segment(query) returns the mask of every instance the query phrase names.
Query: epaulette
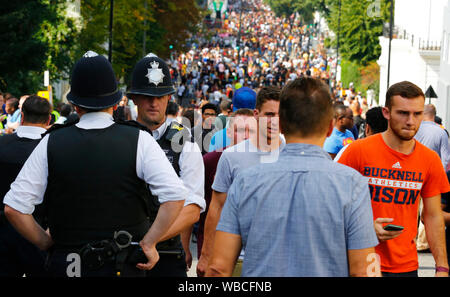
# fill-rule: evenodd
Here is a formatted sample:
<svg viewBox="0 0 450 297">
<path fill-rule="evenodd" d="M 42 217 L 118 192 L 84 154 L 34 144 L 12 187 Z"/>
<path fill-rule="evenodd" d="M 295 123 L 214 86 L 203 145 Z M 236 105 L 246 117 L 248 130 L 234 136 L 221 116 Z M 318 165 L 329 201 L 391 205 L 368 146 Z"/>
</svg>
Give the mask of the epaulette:
<svg viewBox="0 0 450 297">
<path fill-rule="evenodd" d="M 181 132 L 180 138 L 179 139 L 179 143 L 182 144 L 184 139 L 189 139 L 192 143 L 192 139 L 190 131 L 181 124 L 175 121 L 172 121 L 169 127 L 167 128 L 168 130 L 165 137 L 167 141 L 172 141 L 175 135 L 176 135 Z"/>
<path fill-rule="evenodd" d="M 68 127 L 72 126 L 78 123 L 79 121 L 79 119 L 76 120 L 68 122 L 70 123 L 58 124 L 53 124 L 46 132 L 42 134 L 42 138 L 46 135 L 57 130 Z"/>
<path fill-rule="evenodd" d="M 121 120 L 115 120 L 114 122 L 118 124 L 130 126 L 138 128 L 147 132 L 151 134 L 149 135 L 153 135 L 151 130 L 149 129 L 144 125 L 134 120 L 127 120 L 129 121 Z"/>
</svg>

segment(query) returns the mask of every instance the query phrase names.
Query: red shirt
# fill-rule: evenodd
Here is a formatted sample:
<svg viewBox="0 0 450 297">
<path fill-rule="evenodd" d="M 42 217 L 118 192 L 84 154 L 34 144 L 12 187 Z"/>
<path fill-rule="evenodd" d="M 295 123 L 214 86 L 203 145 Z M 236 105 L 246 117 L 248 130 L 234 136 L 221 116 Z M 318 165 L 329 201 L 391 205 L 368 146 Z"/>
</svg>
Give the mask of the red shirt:
<svg viewBox="0 0 450 297">
<path fill-rule="evenodd" d="M 403 154 L 392 149 L 386 144 L 380 133 L 357 141 L 348 146 L 338 161 L 355 169 L 368 178 L 374 218 L 394 218 L 393 224 L 404 226 L 404 232 L 396 238 L 380 243 L 376 248 L 376 252 L 381 258 L 381 270 L 385 272 L 399 273 L 413 271 L 418 269 L 418 259 L 415 241 L 417 235 L 419 203 L 421 198 L 429 198 L 450 191 L 450 186 L 439 156 L 433 151 L 416 141 L 414 151 L 408 155 Z"/>
</svg>

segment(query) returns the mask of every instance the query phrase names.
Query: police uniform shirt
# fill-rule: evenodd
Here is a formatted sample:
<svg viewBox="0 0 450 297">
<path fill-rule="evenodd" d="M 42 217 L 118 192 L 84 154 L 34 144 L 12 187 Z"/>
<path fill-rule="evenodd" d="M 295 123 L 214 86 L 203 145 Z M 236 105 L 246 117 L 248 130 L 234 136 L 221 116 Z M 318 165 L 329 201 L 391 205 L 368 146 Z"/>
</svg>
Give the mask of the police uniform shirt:
<svg viewBox="0 0 450 297">
<path fill-rule="evenodd" d="M 187 195 L 187 190 L 176 174 L 173 168 L 158 144 L 150 134 L 140 130 L 137 147 L 137 157 L 136 168 L 137 176 L 145 181 L 149 186 L 151 192 L 158 196 L 159 202 L 175 201 L 184 200 Z M 24 214 L 32 214 L 34 210 L 34 206 L 42 203 L 47 185 L 48 172 L 47 151 L 47 147 L 49 135 L 46 135 L 35 149 L 26 162 L 15 181 L 11 186 L 10 190 L 5 196 L 3 203 Z M 85 114 L 81 117 L 80 122 L 75 125 L 79 128 L 88 130 L 91 129 L 104 129 L 114 124 L 113 118 L 110 114 L 102 112 L 94 112 Z"/>
<path fill-rule="evenodd" d="M 32 126 L 20 126 L 16 129 L 16 133 L 18 137 L 23 138 L 34 139 L 34 140 L 43 138 L 42 137 L 42 134 L 46 132 L 46 129 L 40 127 Z"/>
<path fill-rule="evenodd" d="M 204 167 L 203 158 L 197 144 L 190 141 L 185 141 L 179 159 L 180 177 L 189 193 L 185 198 L 185 206 L 191 204 L 196 204 L 201 208 L 201 212 L 205 212 L 206 204 L 204 197 Z M 163 136 L 171 122 L 172 121 L 165 121 L 160 127 L 152 132 L 155 140 L 159 140 Z"/>
</svg>

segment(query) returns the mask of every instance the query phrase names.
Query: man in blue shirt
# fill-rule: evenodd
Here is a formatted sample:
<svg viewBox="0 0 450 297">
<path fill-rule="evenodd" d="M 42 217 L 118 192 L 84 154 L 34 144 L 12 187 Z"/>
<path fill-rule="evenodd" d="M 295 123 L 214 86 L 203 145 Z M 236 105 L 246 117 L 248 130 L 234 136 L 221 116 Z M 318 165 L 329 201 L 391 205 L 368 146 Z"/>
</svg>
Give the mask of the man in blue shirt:
<svg viewBox="0 0 450 297">
<path fill-rule="evenodd" d="M 286 139 L 286 146 L 280 153 L 278 161 L 256 165 L 240 172 L 230 187 L 217 229 L 212 257 L 206 276 L 230 276 L 241 249 L 246 249 L 242 270 L 242 276 L 258 277 L 311 276 L 380 276 L 379 262 L 374 249 L 378 242 L 374 229 L 369 190 L 367 186 L 367 180 L 355 170 L 332 162 L 329 156 L 322 148 L 325 138 L 331 134 L 333 129 L 333 110 L 327 86 L 320 81 L 312 78 L 302 78 L 290 82 L 281 92 L 279 113 L 281 130 Z"/>
<path fill-rule="evenodd" d="M 20 122 L 21 116 L 21 112 L 19 106 L 19 100 L 16 98 L 11 98 L 6 101 L 6 108 L 5 108 L 8 115 L 7 117 L 7 121 L 6 128 L 11 130 L 10 133 L 14 131 L 11 131 L 17 128 L 17 127 Z"/>
<path fill-rule="evenodd" d="M 450 160 L 450 154 L 448 136 L 444 129 L 437 124 L 434 120 L 436 115 L 436 110 L 435 106 L 431 104 L 427 104 L 424 108 L 424 116 L 418 131 L 414 138 L 429 148 L 433 150 L 438 154 L 441 159 L 444 169 L 447 168 L 447 165 Z"/>
<path fill-rule="evenodd" d="M 333 130 L 331 135 L 326 139 L 323 147 L 325 151 L 329 153 L 332 159 L 333 159 L 343 147 L 355 140 L 353 134 L 350 130 L 353 126 L 353 114 L 350 108 L 342 104 L 337 104 L 334 108 L 335 126 Z"/>
</svg>

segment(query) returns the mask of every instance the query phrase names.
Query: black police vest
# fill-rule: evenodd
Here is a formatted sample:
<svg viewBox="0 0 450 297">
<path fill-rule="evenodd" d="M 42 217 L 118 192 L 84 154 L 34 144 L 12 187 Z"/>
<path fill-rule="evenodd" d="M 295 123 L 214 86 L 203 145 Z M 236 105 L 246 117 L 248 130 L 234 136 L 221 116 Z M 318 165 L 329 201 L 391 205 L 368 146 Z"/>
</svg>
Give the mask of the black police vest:
<svg viewBox="0 0 450 297">
<path fill-rule="evenodd" d="M 40 139 L 19 138 L 16 133 L 7 135 L 0 136 L 0 196 L 2 203 L 0 207 L 0 211 L 3 212 L 4 208 L 3 199 L 6 194 L 10 189 L 10 186 L 14 181 L 28 158 L 40 141 Z M 33 216 L 41 225 L 43 224 L 44 208 L 44 204 L 36 206 Z"/>
<path fill-rule="evenodd" d="M 180 124 L 173 120 L 170 125 L 165 132 L 157 141 L 163 151 L 179 177 L 180 175 L 180 170 L 179 161 L 181 153 L 181 149 L 186 139 L 193 141 L 187 129 Z M 180 235 L 176 236 L 158 244 L 157 247 L 158 250 L 181 250 L 182 248 L 181 240 Z M 150 219 L 151 223 L 155 220 L 157 214 L 160 206 L 160 204 L 157 197 L 153 195 L 150 201 L 149 207 Z"/>
<path fill-rule="evenodd" d="M 133 241 L 138 241 L 143 237 L 150 227 L 148 217 L 146 200 L 150 199 L 150 194 L 145 182 L 137 177 L 136 168 L 137 147 L 139 132 L 138 128 L 116 123 L 107 128 L 84 130 L 73 125 L 50 132 L 48 143 L 48 182 L 46 194 L 49 225 L 53 240 L 57 245 L 70 246 L 79 246 L 94 241 L 113 238 L 115 231 L 124 230 L 133 235 Z"/>
</svg>

